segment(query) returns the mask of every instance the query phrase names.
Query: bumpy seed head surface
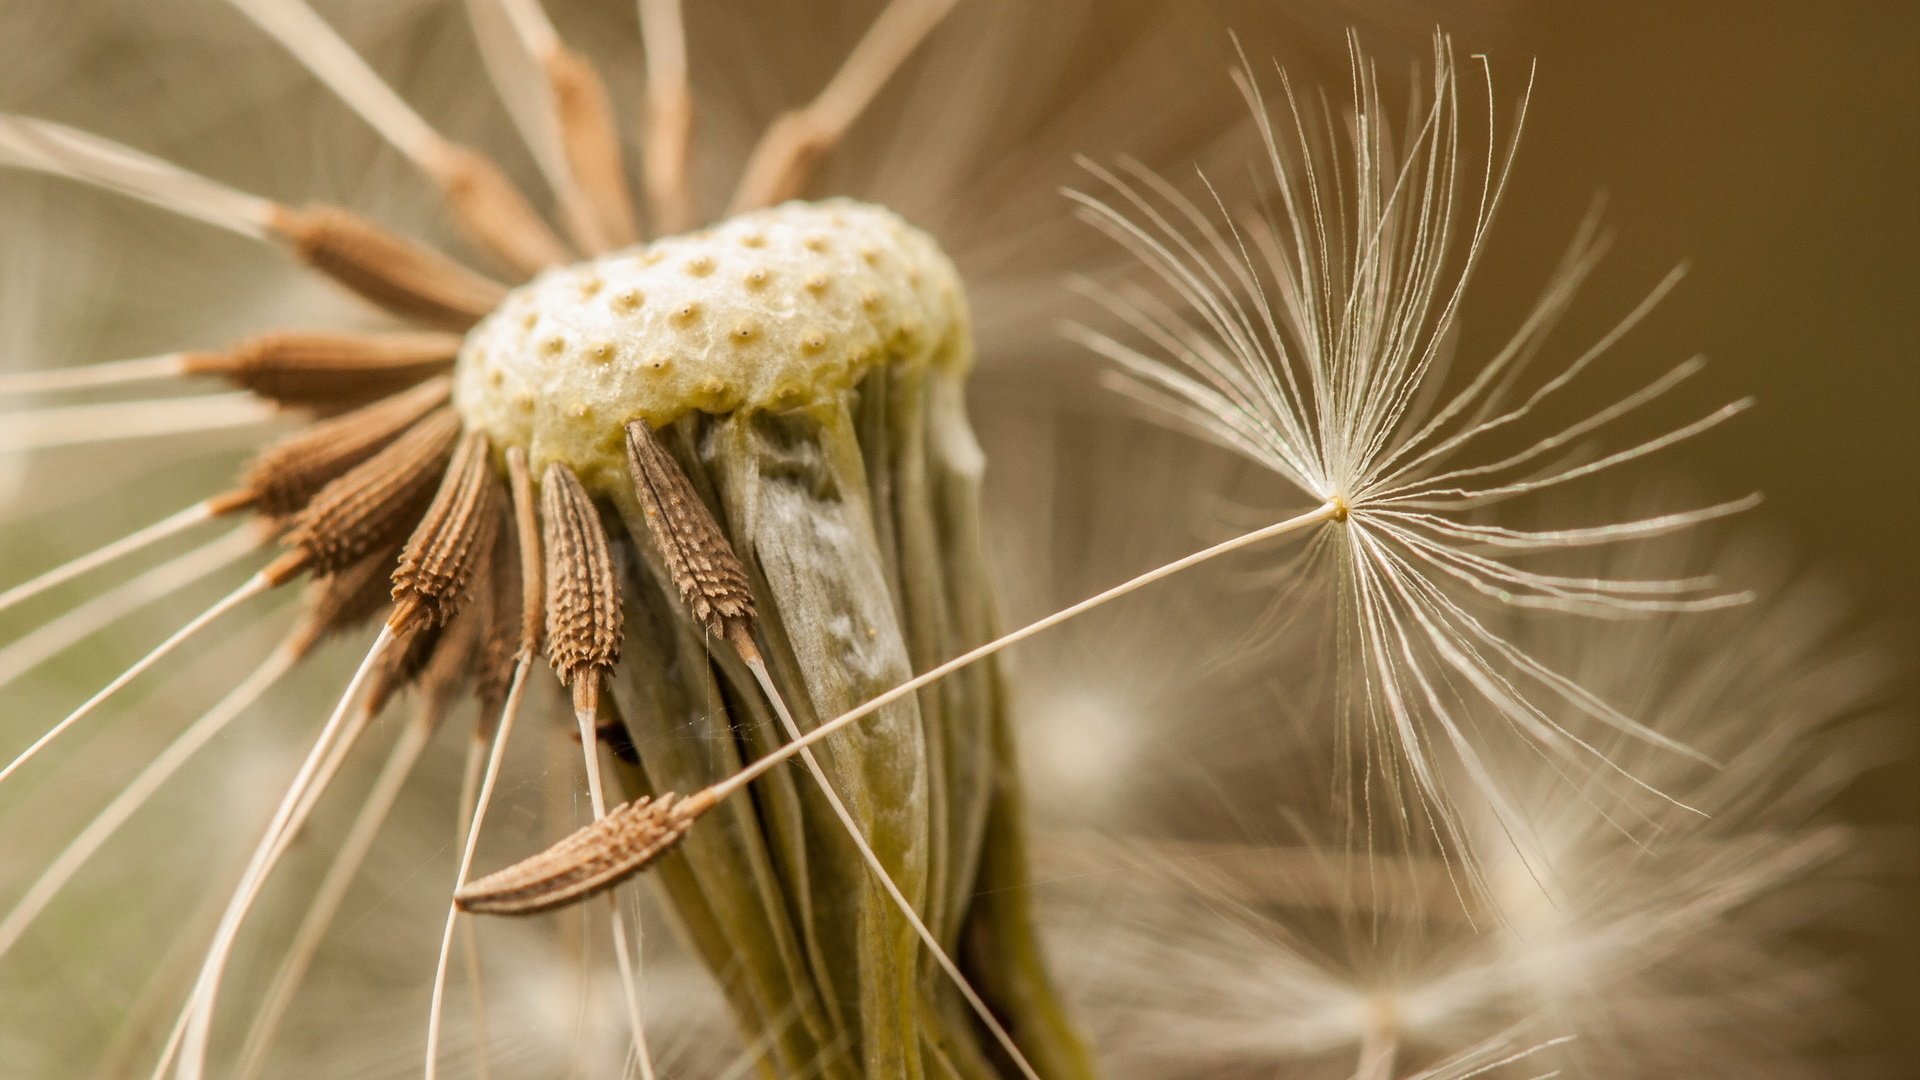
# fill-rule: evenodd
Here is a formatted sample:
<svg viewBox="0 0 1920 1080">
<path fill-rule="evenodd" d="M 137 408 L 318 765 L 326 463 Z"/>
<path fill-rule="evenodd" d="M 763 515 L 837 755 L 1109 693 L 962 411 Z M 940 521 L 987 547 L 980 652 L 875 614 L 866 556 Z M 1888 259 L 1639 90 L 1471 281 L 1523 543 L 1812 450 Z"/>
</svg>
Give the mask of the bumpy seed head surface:
<svg viewBox="0 0 1920 1080">
<path fill-rule="evenodd" d="M 739 216 L 705 230 L 546 272 L 510 294 L 498 309 L 471 332 L 456 363 L 454 402 L 470 427 L 487 433 L 498 447 L 526 447 L 536 476 L 554 461 L 566 464 L 597 494 L 630 498 L 623 427 L 636 419 L 657 427 L 689 412 L 801 407 L 843 391 L 877 363 L 962 363 L 971 352 L 963 293 L 954 268 L 931 239 L 884 209 L 843 199 L 816 204 L 793 203 Z"/>
</svg>

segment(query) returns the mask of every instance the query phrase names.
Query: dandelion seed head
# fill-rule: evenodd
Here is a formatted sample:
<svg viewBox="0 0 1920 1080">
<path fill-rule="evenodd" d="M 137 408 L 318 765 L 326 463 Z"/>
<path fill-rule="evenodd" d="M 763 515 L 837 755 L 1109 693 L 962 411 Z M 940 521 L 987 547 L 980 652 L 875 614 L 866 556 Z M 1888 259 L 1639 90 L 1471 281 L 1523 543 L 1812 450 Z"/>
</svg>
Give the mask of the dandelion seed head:
<svg viewBox="0 0 1920 1080">
<path fill-rule="evenodd" d="M 815 204 L 791 203 L 729 219 L 707 230 L 547 271 L 513 292 L 469 334 L 455 367 L 454 401 L 470 428 L 488 433 L 495 446 L 525 448 L 537 474 L 557 460 L 610 492 L 629 489 L 621 430 L 636 418 L 658 427 L 694 410 L 717 413 L 803 406 L 845 392 L 876 362 L 964 367 L 971 357 L 963 295 L 956 272 L 932 239 L 886 210 L 844 199 Z M 755 287 L 743 287 L 739 274 L 764 274 Z M 799 285 L 815 277 L 828 283 L 817 291 Z M 531 397 L 531 413 L 515 404 Z"/>
</svg>

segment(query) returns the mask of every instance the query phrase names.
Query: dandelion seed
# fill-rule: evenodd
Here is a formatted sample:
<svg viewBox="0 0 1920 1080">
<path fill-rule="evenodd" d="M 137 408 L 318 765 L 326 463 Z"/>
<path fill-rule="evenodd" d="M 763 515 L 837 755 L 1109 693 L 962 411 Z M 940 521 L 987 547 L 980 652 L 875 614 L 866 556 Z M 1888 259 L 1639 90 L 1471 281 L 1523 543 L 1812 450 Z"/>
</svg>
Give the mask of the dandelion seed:
<svg viewBox="0 0 1920 1080">
<path fill-rule="evenodd" d="M 1547 463 L 1550 454 L 1664 394 L 1699 368 L 1696 362 L 1507 456 L 1475 457 L 1494 434 L 1535 414 L 1645 314 L 1645 304 L 1595 347 L 1522 397 L 1515 380 L 1572 294 L 1571 283 L 1555 283 L 1509 343 L 1450 387 L 1443 380 L 1460 308 L 1510 173 L 1516 144 L 1491 141 L 1482 158 L 1466 148 L 1459 80 L 1449 42 L 1435 41 L 1433 78 L 1402 146 L 1391 139 L 1373 64 L 1353 48 L 1354 112 L 1343 133 L 1318 131 L 1288 84 L 1282 105 L 1270 109 L 1250 72 L 1241 79 L 1276 181 L 1270 209 L 1245 215 L 1211 211 L 1132 162 L 1115 171 L 1089 164 L 1106 195 L 1073 194 L 1085 219 L 1143 260 L 1162 292 L 1089 287 L 1089 294 L 1134 335 L 1126 340 L 1081 326 L 1074 336 L 1119 366 L 1117 386 L 1188 430 L 1271 470 L 1305 498 L 1340 506 L 1333 564 L 1355 657 L 1357 723 L 1389 748 L 1385 776 L 1404 768 L 1424 805 L 1409 827 L 1439 829 L 1456 843 L 1466 839 L 1443 775 L 1443 759 L 1458 761 L 1468 781 L 1497 804 L 1515 842 L 1527 845 L 1526 816 L 1503 795 L 1468 713 L 1491 703 L 1502 725 L 1559 761 L 1598 755 L 1588 729 L 1623 731 L 1682 755 L 1690 751 L 1545 665 L 1489 625 L 1487 608 L 1517 607 L 1602 616 L 1714 608 L 1743 600 L 1696 579 L 1582 578 L 1529 569 L 1526 559 L 1560 549 L 1618 544 L 1688 528 L 1749 508 L 1753 499 L 1576 529 L 1529 530 L 1482 524 L 1472 516 L 1485 506 L 1542 493 L 1641 458 L 1719 424 L 1745 408 L 1743 401 L 1628 448 L 1573 465 Z M 1570 278 L 1585 272 L 1590 253 L 1578 247 L 1565 263 Z M 1488 78 L 1489 130 L 1497 130 Z"/>
</svg>

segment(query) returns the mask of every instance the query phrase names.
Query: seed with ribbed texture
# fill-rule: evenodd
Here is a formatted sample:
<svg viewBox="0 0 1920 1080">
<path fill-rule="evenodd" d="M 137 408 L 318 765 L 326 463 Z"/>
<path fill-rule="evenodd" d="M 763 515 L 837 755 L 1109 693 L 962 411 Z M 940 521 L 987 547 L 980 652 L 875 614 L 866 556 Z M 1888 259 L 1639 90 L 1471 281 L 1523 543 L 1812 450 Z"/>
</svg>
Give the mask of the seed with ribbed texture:
<svg viewBox="0 0 1920 1080">
<path fill-rule="evenodd" d="M 489 730 L 507 696 L 518 659 L 530 653 L 523 651 L 523 583 L 520 578 L 520 543 L 510 514 L 503 506 L 489 561 L 489 572 L 480 579 L 485 585 L 476 587 L 475 607 L 484 606 L 485 622 L 476 645 L 474 663 L 474 694 L 480 705 L 480 721 L 483 731 Z M 487 595 L 483 602 L 480 597 L 482 587 Z"/>
<path fill-rule="evenodd" d="M 398 392 L 448 369 L 462 342 L 460 336 L 440 333 L 382 333 L 276 332 L 252 337 L 224 351 L 190 354 L 183 364 L 189 373 L 218 375 L 251 392 L 284 405 L 334 409 Z"/>
<path fill-rule="evenodd" d="M 491 448 L 485 435 L 472 432 L 462 438 L 436 495 L 414 531 L 393 574 L 392 597 L 397 607 L 390 622 L 398 632 L 417 620 L 433 626 L 445 626 L 466 600 L 469 581 L 478 564 L 491 548 L 506 495 L 490 463 Z"/>
<path fill-rule="evenodd" d="M 398 632 L 398 647 L 389 649 L 382 664 L 374 672 L 366 696 L 367 707 L 378 712 L 395 693 L 408 686 L 417 689 L 420 711 L 436 722 L 471 677 L 491 607 L 492 544 L 472 573 L 475 597 L 446 623 L 437 625 L 417 621 Z"/>
<path fill-rule="evenodd" d="M 306 620 L 293 639 L 292 649 L 297 655 L 305 653 L 326 638 L 350 629 L 375 617 L 389 604 L 391 570 L 399 555 L 399 546 L 395 546 L 366 556 L 347 567 L 313 582 L 305 600 Z"/>
<path fill-rule="evenodd" d="M 550 910 L 591 896 L 615 886 L 640 871 L 678 842 L 711 802 L 698 795 L 684 801 L 669 793 L 651 799 L 643 798 L 625 804 L 532 857 L 467 885 L 456 893 L 455 902 L 465 911 L 486 914 L 525 915 Z"/>
<path fill-rule="evenodd" d="M 440 377 L 411 390 L 317 424 L 266 449 L 254 458 L 243 475 L 243 487 L 255 496 L 257 509 L 268 517 L 282 517 L 299 511 L 325 486 L 373 456 L 447 399 L 450 380 Z"/>
<path fill-rule="evenodd" d="M 543 477 L 541 514 L 546 561 L 546 634 L 549 659 L 558 676 L 573 690 L 576 710 L 587 711 L 596 702 L 601 680 L 617 661 L 623 632 L 623 618 L 618 584 L 613 571 L 608 540 L 595 505 L 570 469 L 555 462 Z"/>
<path fill-rule="evenodd" d="M 751 642 L 754 607 L 747 573 L 719 526 L 675 460 L 644 421 L 635 421 L 626 428 L 629 466 L 637 496 L 679 596 L 694 619 L 713 636 L 737 642 Z"/>
<path fill-rule="evenodd" d="M 370 301 L 401 317 L 414 318 L 455 329 L 466 329 L 495 308 L 506 294 L 506 287 L 440 254 L 409 242 L 348 211 L 336 207 L 320 206 L 298 209 L 280 208 L 270 224 L 302 260 Z"/>
<path fill-rule="evenodd" d="M 459 433 L 460 421 L 451 408 L 442 408 L 414 425 L 379 452 L 323 488 L 300 513 L 286 543 L 306 558 L 310 569 L 321 574 L 333 572 L 405 536 L 411 524 L 417 522 L 445 470 Z"/>
</svg>

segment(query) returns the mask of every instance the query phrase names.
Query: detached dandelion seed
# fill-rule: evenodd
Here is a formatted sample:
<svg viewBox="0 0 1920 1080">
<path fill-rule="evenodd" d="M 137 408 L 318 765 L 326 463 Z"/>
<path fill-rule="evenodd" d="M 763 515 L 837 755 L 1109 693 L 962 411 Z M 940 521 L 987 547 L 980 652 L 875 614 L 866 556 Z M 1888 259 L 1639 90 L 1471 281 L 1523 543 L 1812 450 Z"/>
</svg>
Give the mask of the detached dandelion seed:
<svg viewBox="0 0 1920 1080">
<path fill-rule="evenodd" d="M 1480 446 L 1567 389 L 1670 288 L 1671 278 L 1602 340 L 1528 392 L 1518 382 L 1594 258 L 1592 235 L 1582 232 L 1562 272 L 1511 340 L 1451 390 L 1442 384 L 1462 303 L 1509 176 L 1531 88 L 1522 97 L 1507 145 L 1499 145 L 1491 76 L 1486 77 L 1489 140 L 1483 156 L 1464 146 L 1461 90 L 1450 43 L 1436 39 L 1431 86 L 1413 107 L 1414 129 L 1393 140 L 1373 63 L 1352 49 L 1353 115 L 1343 131 L 1324 130 L 1285 80 L 1282 103 L 1270 107 L 1250 69 L 1240 77 L 1274 173 L 1270 205 L 1242 215 L 1198 203 L 1131 161 L 1114 170 L 1089 162 L 1099 194 L 1072 192 L 1084 218 L 1142 260 L 1161 289 L 1087 289 L 1131 337 L 1075 326 L 1074 336 L 1118 365 L 1116 385 L 1181 427 L 1267 468 L 1306 498 L 1337 508 L 1333 565 L 1354 654 L 1358 721 L 1410 777 L 1422 803 L 1418 828 L 1437 828 L 1458 845 L 1467 841 L 1437 760 L 1444 753 L 1497 808 L 1515 843 L 1527 846 L 1526 816 L 1505 795 L 1465 714 L 1482 703 L 1551 759 L 1599 755 L 1584 727 L 1626 732 L 1682 755 L 1686 746 L 1627 715 L 1491 628 L 1486 610 L 1503 606 L 1601 617 L 1717 608 L 1744 600 L 1697 579 L 1582 578 L 1528 568 L 1529 555 L 1648 539 L 1750 509 L 1753 497 L 1637 520 L 1540 531 L 1483 523 L 1481 509 L 1556 489 L 1656 452 L 1728 420 L 1750 404 L 1742 401 L 1628 447 L 1569 464 L 1552 456 L 1670 390 L 1700 367 L 1691 359 L 1650 385 L 1506 456 L 1478 457 Z"/>
</svg>

